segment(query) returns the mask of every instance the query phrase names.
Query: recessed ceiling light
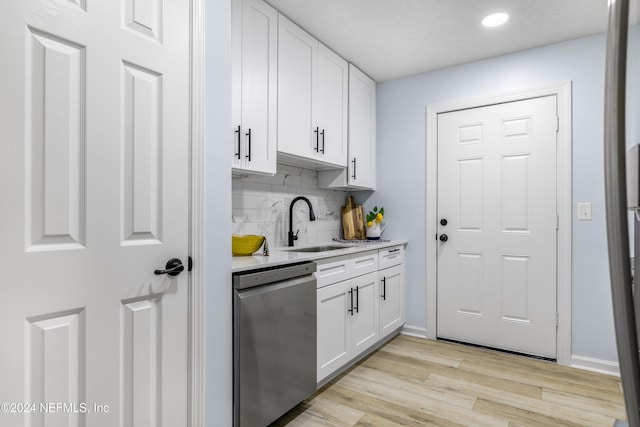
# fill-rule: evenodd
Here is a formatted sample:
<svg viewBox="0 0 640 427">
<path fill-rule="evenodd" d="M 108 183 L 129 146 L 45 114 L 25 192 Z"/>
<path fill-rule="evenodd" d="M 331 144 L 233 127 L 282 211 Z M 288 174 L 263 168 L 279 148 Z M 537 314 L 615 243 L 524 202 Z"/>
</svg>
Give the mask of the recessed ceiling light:
<svg viewBox="0 0 640 427">
<path fill-rule="evenodd" d="M 482 21 L 482 25 L 486 26 L 487 27 L 494 27 L 499 26 L 503 24 L 509 19 L 509 15 L 505 13 L 494 13 L 485 17 Z"/>
</svg>

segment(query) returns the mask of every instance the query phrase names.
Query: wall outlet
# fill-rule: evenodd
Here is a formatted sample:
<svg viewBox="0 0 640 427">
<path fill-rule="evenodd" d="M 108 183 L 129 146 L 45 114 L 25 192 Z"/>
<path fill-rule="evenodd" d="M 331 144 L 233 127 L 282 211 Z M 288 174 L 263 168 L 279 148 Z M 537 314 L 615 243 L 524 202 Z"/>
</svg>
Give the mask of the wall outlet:
<svg viewBox="0 0 640 427">
<path fill-rule="evenodd" d="M 590 203 L 578 203 L 577 206 L 577 216 L 578 220 L 583 221 L 591 221 L 592 219 L 592 204 Z"/>
</svg>

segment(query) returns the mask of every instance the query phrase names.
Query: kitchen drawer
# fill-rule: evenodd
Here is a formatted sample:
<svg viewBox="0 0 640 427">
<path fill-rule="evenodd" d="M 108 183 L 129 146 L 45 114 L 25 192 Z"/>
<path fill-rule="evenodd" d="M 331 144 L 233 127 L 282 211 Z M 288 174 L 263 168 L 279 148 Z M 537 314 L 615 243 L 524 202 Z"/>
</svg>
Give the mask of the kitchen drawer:
<svg viewBox="0 0 640 427">
<path fill-rule="evenodd" d="M 317 281 L 317 288 L 319 288 L 348 279 L 352 277 L 351 260 L 351 255 L 346 255 L 344 256 L 334 257 L 316 260 L 317 268 L 315 274 Z"/>
<path fill-rule="evenodd" d="M 397 265 L 403 264 L 404 260 L 404 247 L 402 246 L 389 247 L 391 248 L 380 249 L 378 252 L 378 266 L 380 270 Z"/>
<path fill-rule="evenodd" d="M 351 277 L 355 277 L 373 272 L 378 270 L 379 259 L 378 250 L 374 250 L 354 255 L 352 255 L 351 262 L 352 264 Z"/>
</svg>

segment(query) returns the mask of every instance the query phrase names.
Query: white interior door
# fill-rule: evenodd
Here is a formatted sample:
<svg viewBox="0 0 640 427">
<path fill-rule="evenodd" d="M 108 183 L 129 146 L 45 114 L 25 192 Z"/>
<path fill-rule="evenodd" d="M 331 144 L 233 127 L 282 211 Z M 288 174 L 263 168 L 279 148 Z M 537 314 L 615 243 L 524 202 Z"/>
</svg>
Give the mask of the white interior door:
<svg viewBox="0 0 640 427">
<path fill-rule="evenodd" d="M 0 246 L 2 266 L 0 309 L 0 366 L 0 402 L 14 402 L 13 413 L 0 413 L 0 425 L 59 426 L 185 426 L 187 421 L 187 356 L 188 272 L 173 277 L 153 274 L 171 258 L 180 258 L 186 266 L 188 255 L 189 49 L 189 2 L 184 0 L 110 1 L 0 0 L 0 124 L 3 153 L 0 160 L 3 182 L 0 196 L 3 201 Z"/>
<path fill-rule="evenodd" d="M 556 358 L 556 244 L 557 222 L 556 195 L 556 143 L 557 119 L 556 96 L 538 98 L 440 114 L 438 118 L 438 221 L 439 239 L 437 273 L 437 337 L 452 339 L 552 358 Z"/>
</svg>

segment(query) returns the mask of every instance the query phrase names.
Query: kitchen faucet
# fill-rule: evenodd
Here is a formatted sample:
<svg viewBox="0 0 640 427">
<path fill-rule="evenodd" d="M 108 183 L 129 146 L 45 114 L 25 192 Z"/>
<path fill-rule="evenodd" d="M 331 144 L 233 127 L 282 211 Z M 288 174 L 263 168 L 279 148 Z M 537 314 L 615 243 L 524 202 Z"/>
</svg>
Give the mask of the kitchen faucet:
<svg viewBox="0 0 640 427">
<path fill-rule="evenodd" d="M 298 239 L 298 234 L 299 230 L 296 231 L 295 236 L 292 230 L 293 224 L 293 208 L 295 203 L 299 200 L 303 200 L 308 204 L 309 208 L 309 217 L 310 221 L 315 221 L 315 215 L 311 203 L 307 198 L 302 196 L 298 196 L 292 200 L 289 210 L 289 221 L 288 242 L 288 246 L 290 247 L 294 246 L 294 241 Z"/>
</svg>

